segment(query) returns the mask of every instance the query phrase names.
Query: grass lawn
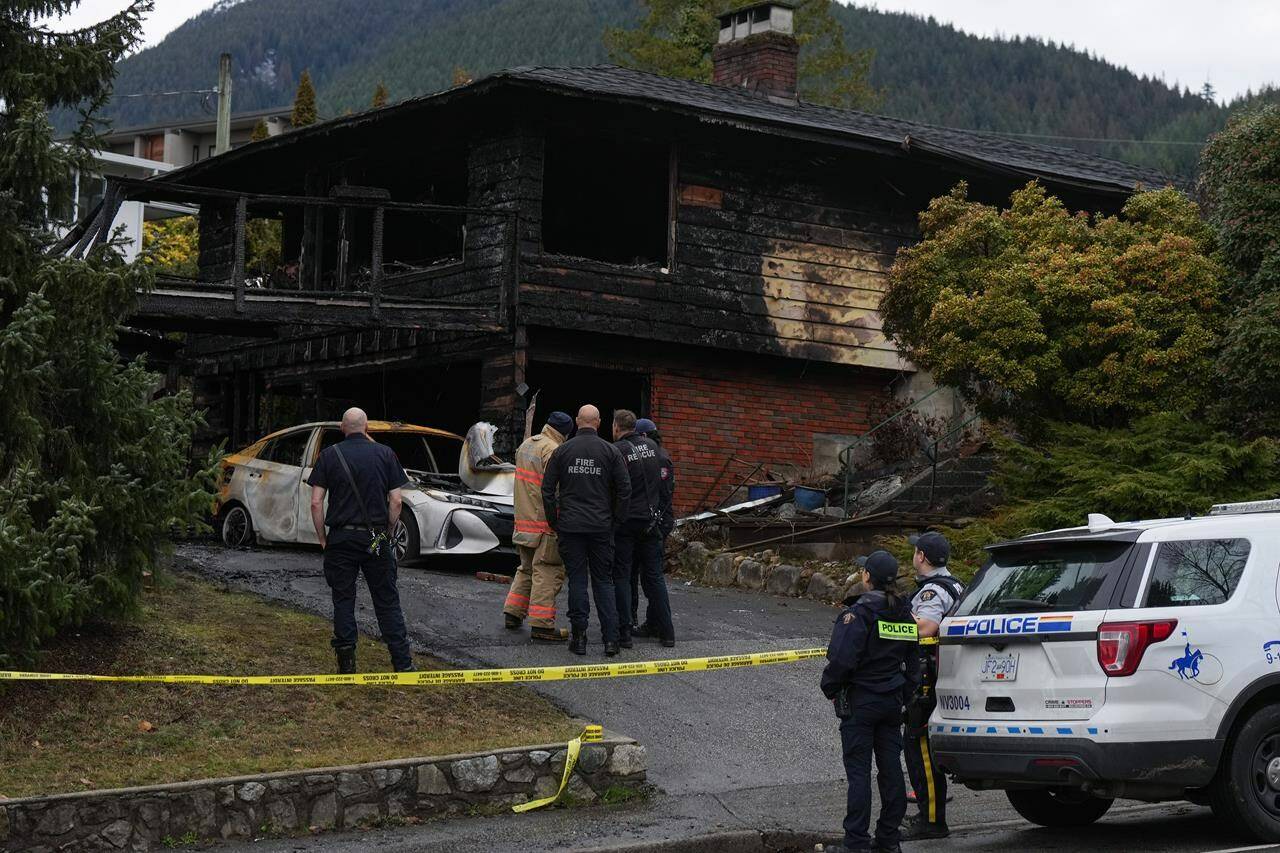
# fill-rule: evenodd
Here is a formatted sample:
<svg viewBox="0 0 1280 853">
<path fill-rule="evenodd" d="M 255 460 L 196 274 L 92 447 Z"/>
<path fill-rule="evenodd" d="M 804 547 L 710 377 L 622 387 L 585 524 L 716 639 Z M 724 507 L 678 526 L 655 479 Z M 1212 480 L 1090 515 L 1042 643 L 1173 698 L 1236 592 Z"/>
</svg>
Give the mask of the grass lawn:
<svg viewBox="0 0 1280 853">
<path fill-rule="evenodd" d="M 526 688 L 510 685 L 439 687 L 224 687 L 54 682 L 6 684 L 0 688 L 0 797 L 17 797 L 336 765 L 568 740 L 581 730 L 566 715 Z M 189 673 L 246 675 L 334 672 L 329 620 L 279 607 L 250 595 L 226 592 L 200 580 L 169 574 L 145 594 L 136 618 L 84 627 L 47 648 L 38 667 L 43 671 L 137 674 Z M 390 669 L 384 645 L 362 637 L 358 653 L 361 672 Z M 421 654 L 414 660 L 420 669 L 451 668 Z"/>
</svg>

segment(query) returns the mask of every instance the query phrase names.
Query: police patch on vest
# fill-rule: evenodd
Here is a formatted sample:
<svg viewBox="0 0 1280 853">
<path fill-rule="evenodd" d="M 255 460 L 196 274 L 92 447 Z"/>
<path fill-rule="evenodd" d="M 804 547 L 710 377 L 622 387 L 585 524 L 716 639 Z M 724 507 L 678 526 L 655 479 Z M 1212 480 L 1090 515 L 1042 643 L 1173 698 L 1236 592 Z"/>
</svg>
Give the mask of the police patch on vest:
<svg viewBox="0 0 1280 853">
<path fill-rule="evenodd" d="M 853 614 L 849 613 L 845 613 L 842 620 L 844 624 L 850 624 L 853 620 Z"/>
<path fill-rule="evenodd" d="M 931 600 L 937 596 L 937 592 L 931 589 L 927 589 L 919 594 L 919 599 L 922 601 L 926 601 Z"/>
<path fill-rule="evenodd" d="M 877 621 L 878 634 L 881 639 L 910 641 L 915 642 L 918 638 L 917 626 L 913 623 L 905 623 Z"/>
</svg>

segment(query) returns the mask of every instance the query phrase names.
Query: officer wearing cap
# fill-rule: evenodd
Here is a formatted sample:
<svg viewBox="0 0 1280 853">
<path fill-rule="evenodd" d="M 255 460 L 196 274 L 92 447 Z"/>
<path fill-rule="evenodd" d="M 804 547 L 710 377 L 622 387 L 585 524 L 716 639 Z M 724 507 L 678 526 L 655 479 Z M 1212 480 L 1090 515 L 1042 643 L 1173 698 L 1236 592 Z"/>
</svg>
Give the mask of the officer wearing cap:
<svg viewBox="0 0 1280 853">
<path fill-rule="evenodd" d="M 937 674 L 937 646 L 932 644 L 921 649 L 920 688 L 907 706 L 904 755 L 919 812 L 904 827 L 903 840 L 946 838 L 950 832 L 945 817 L 947 794 L 946 777 L 935 762 L 928 740 L 928 720 L 936 704 L 934 690 Z M 963 585 L 946 569 L 951 547 L 946 538 L 936 531 L 910 536 L 909 541 L 915 548 L 913 563 L 916 571 L 917 589 L 911 600 L 910 607 L 921 638 L 938 637 L 941 621 L 955 609 L 964 590 Z"/>
<path fill-rule="evenodd" d="M 893 592 L 898 570 L 897 559 L 883 550 L 858 560 L 863 569 L 862 582 L 868 591 L 845 600 L 846 609 L 837 617 L 821 681 L 822 693 L 833 702 L 838 716 L 848 791 L 843 844 L 825 846 L 827 853 L 862 850 L 899 851 L 900 826 L 907 807 L 901 771 L 902 740 L 900 726 L 904 703 L 915 691 L 919 671 L 917 629 L 907 602 Z M 870 768 L 874 753 L 881 806 L 873 838 L 869 832 L 871 812 Z"/>
</svg>

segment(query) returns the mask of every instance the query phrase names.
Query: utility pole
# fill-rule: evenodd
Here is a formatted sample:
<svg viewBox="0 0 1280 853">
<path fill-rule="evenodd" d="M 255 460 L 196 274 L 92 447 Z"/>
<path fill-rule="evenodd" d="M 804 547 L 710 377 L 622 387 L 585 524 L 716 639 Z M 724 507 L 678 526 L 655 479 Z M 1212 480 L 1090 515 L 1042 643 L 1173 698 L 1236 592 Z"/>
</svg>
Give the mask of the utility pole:
<svg viewBox="0 0 1280 853">
<path fill-rule="evenodd" d="M 225 153 L 230 147 L 230 128 L 232 87 L 231 72 L 231 54 L 222 52 L 219 62 L 218 98 L 215 143 L 215 154 Z"/>
</svg>

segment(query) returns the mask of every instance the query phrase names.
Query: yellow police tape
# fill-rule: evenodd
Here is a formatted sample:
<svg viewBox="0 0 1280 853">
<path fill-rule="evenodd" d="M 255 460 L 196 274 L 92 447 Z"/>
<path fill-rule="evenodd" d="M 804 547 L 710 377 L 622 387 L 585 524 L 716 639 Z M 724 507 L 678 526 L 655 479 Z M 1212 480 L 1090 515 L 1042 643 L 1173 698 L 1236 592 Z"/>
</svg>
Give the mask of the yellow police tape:
<svg viewBox="0 0 1280 853">
<path fill-rule="evenodd" d="M 249 676 L 195 675 L 191 674 L 110 676 L 89 674 L 0 671 L 0 680 L 62 681 L 67 680 L 137 683 L 190 684 L 231 686 L 252 685 L 295 685 L 440 686 L 465 684 L 564 681 L 708 671 L 793 662 L 824 657 L 827 650 L 820 648 L 694 658 L 617 663 L 539 667 L 385 673 Z"/>
<path fill-rule="evenodd" d="M 560 798 L 567 786 L 569 780 L 576 765 L 582 742 L 598 742 L 602 740 L 602 727 L 598 725 L 587 725 L 580 736 L 569 741 L 567 745 L 565 764 L 560 785 L 556 793 L 549 797 L 513 806 L 512 811 L 519 813 L 529 811 L 552 803 Z"/>
<path fill-rule="evenodd" d="M 136 683 L 193 684 L 224 686 L 262 685 L 287 686 L 295 685 L 438 686 L 465 684 L 564 681 L 698 672 L 785 663 L 824 657 L 827 650 L 820 648 L 805 649 L 720 656 L 618 663 L 543 667 L 380 673 L 255 676 L 227 676 L 190 674 L 113 676 L 92 674 L 0 671 L 0 681 L 86 681 Z M 937 645 L 937 637 L 919 638 L 921 645 Z"/>
</svg>

